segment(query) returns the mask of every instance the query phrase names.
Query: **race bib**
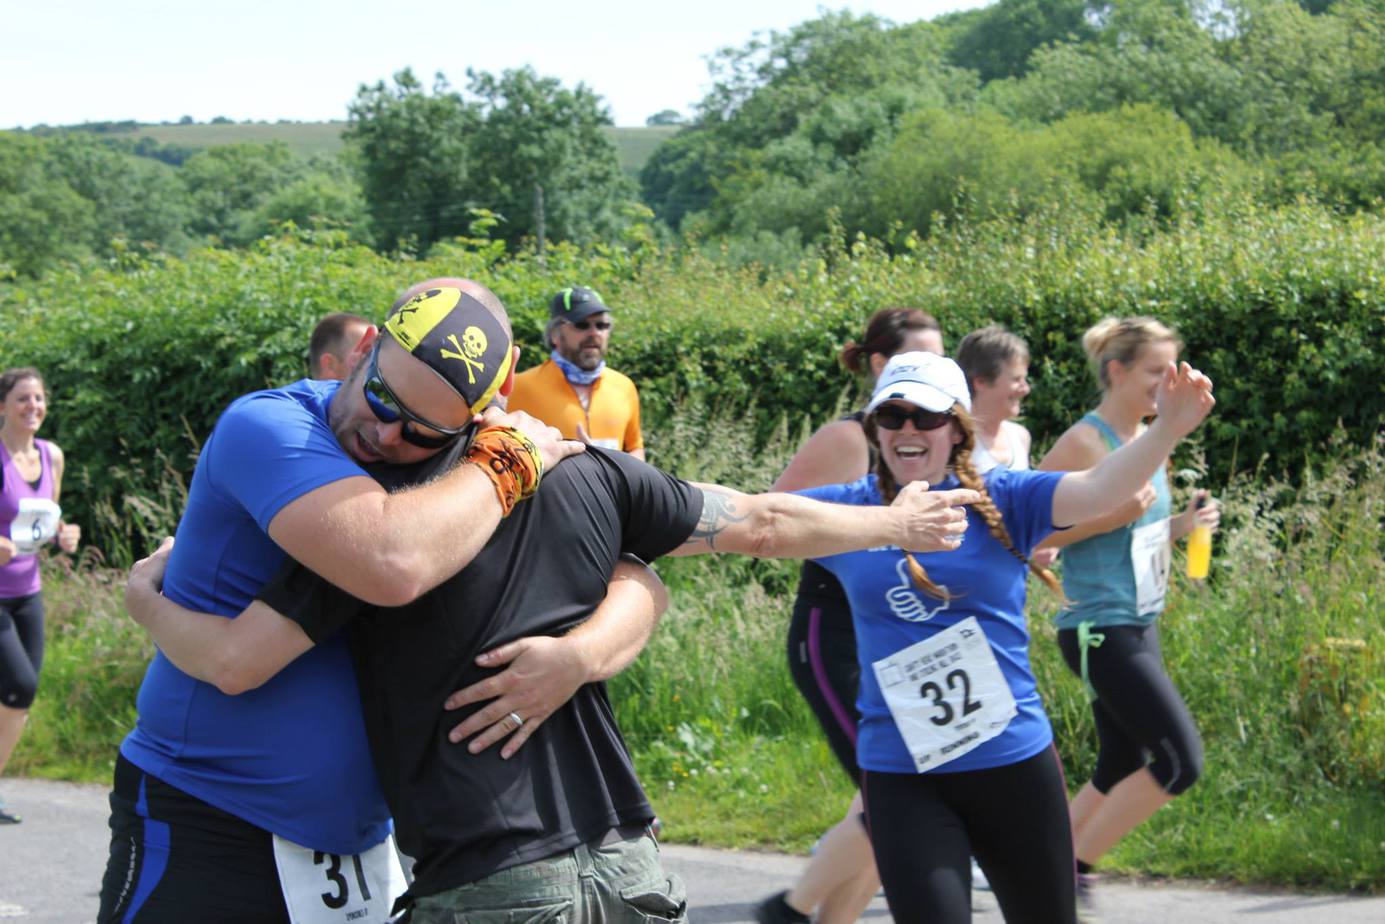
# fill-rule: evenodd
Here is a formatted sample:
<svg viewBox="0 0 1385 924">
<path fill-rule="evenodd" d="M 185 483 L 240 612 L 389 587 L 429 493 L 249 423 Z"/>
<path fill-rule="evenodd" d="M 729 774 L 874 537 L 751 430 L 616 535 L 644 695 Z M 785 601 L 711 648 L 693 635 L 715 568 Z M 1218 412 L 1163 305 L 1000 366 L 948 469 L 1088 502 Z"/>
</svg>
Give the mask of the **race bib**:
<svg viewBox="0 0 1385 924">
<path fill-rule="evenodd" d="M 1163 609 L 1171 563 L 1170 532 L 1169 518 L 1134 528 L 1131 540 L 1131 557 L 1136 589 L 1136 607 L 1138 615 L 1157 613 Z"/>
<path fill-rule="evenodd" d="M 18 512 L 10 527 L 10 538 L 16 548 L 17 554 L 34 554 L 45 543 L 51 540 L 57 533 L 61 518 L 61 507 L 52 500 L 40 498 L 21 498 L 18 505 Z"/>
<path fill-rule="evenodd" d="M 620 440 L 612 438 L 591 438 L 590 441 L 592 445 L 609 450 L 621 450 L 621 445 Z"/>
<path fill-rule="evenodd" d="M 950 628 L 872 664 L 887 706 L 920 773 L 947 764 L 1000 734 L 1017 713 L 1016 703 L 976 617 L 969 617 Z"/>
<path fill-rule="evenodd" d="M 354 855 L 340 855 L 311 850 L 276 835 L 273 840 L 275 857 L 281 886 L 292 924 L 344 924 L 349 921 L 364 924 L 380 924 L 391 920 L 391 909 L 396 899 L 408 888 L 392 835 L 370 850 Z"/>
</svg>

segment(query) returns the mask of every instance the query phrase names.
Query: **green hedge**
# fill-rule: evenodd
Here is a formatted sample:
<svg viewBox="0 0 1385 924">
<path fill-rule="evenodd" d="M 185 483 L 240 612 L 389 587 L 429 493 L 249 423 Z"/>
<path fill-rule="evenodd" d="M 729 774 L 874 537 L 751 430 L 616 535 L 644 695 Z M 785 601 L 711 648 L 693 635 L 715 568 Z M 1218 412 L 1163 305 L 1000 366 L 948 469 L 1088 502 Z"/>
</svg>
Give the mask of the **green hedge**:
<svg viewBox="0 0 1385 924">
<path fill-rule="evenodd" d="M 924 241 L 909 238 L 896 254 L 862 239 L 786 270 L 734 266 L 695 247 L 660 247 L 640 224 L 624 248 L 550 248 L 544 260 L 479 239 L 439 246 L 427 260 L 391 260 L 331 236 L 303 235 L 270 240 L 246 252 L 199 251 L 182 260 L 123 257 L 104 267 L 64 270 L 31 284 L 0 289 L 0 365 L 35 364 L 44 370 L 56 395 L 47 432 L 69 455 L 68 504 L 96 542 L 117 560 L 173 524 L 197 449 L 224 404 L 242 392 L 298 378 L 304 370 L 307 334 L 320 315 L 345 309 L 376 318 L 408 283 L 433 275 L 467 275 L 487 281 L 509 305 L 529 364 L 537 360 L 547 298 L 559 286 L 581 282 L 599 289 L 619 319 L 611 362 L 639 382 L 655 459 L 661 434 L 688 402 L 719 415 L 751 416 L 761 441 L 787 420 L 823 419 L 851 387 L 834 356 L 874 309 L 917 304 L 941 318 L 950 342 L 989 320 L 1005 324 L 1029 340 L 1034 359 L 1027 420 L 1042 445 L 1091 405 L 1096 394 L 1078 343 L 1084 329 L 1104 314 L 1154 313 L 1177 328 L 1189 346 L 1186 354 L 1217 381 L 1218 411 L 1199 439 L 1215 478 L 1264 465 L 1272 472 L 1297 472 L 1306 459 L 1321 456 L 1339 420 L 1352 440 L 1364 444 L 1385 413 L 1385 221 L 1372 214 L 1344 216 L 1311 204 L 1270 211 L 1249 204 L 1167 229 L 1103 230 L 1056 209 L 1024 220 L 949 228 Z"/>
</svg>

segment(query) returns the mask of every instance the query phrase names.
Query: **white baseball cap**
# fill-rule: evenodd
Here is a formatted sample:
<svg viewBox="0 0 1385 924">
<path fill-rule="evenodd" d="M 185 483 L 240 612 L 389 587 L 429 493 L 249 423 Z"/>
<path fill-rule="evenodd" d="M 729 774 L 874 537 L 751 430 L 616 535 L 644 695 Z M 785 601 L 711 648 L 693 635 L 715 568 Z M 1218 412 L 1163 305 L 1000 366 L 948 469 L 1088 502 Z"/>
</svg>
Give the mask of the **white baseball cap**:
<svg viewBox="0 0 1385 924">
<path fill-rule="evenodd" d="M 917 351 L 898 354 L 889 359 L 878 379 L 866 412 L 870 413 L 887 400 L 902 400 L 933 412 L 945 412 L 955 404 L 960 404 L 969 412 L 971 408 L 971 397 L 964 373 L 954 360 L 930 352 Z"/>
</svg>

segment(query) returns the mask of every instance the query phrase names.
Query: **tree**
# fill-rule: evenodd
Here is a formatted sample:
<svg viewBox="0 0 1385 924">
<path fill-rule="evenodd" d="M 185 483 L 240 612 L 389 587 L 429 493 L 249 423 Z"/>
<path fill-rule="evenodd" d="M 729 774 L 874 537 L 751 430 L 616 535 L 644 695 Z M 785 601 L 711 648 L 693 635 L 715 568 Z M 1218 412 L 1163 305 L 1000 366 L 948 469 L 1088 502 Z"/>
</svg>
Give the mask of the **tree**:
<svg viewBox="0 0 1385 924">
<path fill-rule="evenodd" d="M 1095 30 L 1087 18 L 1087 0 L 1001 0 L 982 9 L 953 15 L 954 35 L 948 57 L 954 65 L 976 71 L 984 83 L 1000 78 L 1021 76 L 1027 71 L 1030 56 L 1035 49 L 1054 42 L 1066 40 L 1085 41 L 1095 36 Z"/>
<path fill-rule="evenodd" d="M 86 253 L 93 221 L 86 202 L 59 176 L 46 156 L 45 142 L 19 133 L 0 131 L 0 279 L 15 274 L 36 277 L 61 260 L 79 257 Z"/>
<path fill-rule="evenodd" d="M 306 163 L 281 142 L 266 143 L 238 143 L 213 146 L 190 157 L 179 170 L 191 197 L 191 217 L 189 228 L 192 233 L 216 238 L 229 243 L 241 243 L 240 231 L 249 217 L 274 193 L 300 178 L 305 173 Z"/>
<path fill-rule="evenodd" d="M 611 237 L 624 222 L 622 207 L 635 198 L 635 189 L 620 167 L 614 144 L 605 130 L 612 122 L 599 96 L 581 83 L 573 90 L 564 89 L 556 78 L 538 76 L 531 67 L 505 71 L 499 76 L 468 70 L 469 93 L 476 97 L 483 128 L 470 140 L 473 157 L 487 168 L 474 174 L 482 205 L 505 216 L 503 236 L 512 241 L 536 233 L 536 187 L 542 186 L 547 236 L 583 242 Z"/>
<path fill-rule="evenodd" d="M 612 122 L 599 97 L 583 85 L 568 91 L 557 81 L 525 68 L 496 75 L 468 70 L 468 98 L 452 91 L 439 74 L 429 95 L 408 69 L 395 76 L 395 87 L 362 87 L 350 108 L 350 123 L 344 135 L 354 152 L 366 201 L 377 229 L 377 244 L 388 247 L 412 239 L 421 250 L 444 238 L 465 234 L 474 207 L 502 214 L 501 236 L 512 243 L 537 232 L 536 187 L 542 187 L 547 236 L 584 241 L 608 236 L 621 224 L 621 205 L 633 196 L 633 187 L 620 169 L 614 146 L 604 130 Z"/>
<path fill-rule="evenodd" d="M 685 118 L 679 111 L 672 109 L 664 109 L 646 118 L 646 126 L 673 126 L 685 124 Z"/>
<path fill-rule="evenodd" d="M 342 136 L 350 147 L 374 228 L 377 246 L 388 249 L 408 240 L 423 248 L 440 239 L 464 232 L 469 208 L 476 204 L 471 198 L 469 140 L 480 127 L 480 115 L 452 90 L 443 75 L 437 74 L 430 94 L 408 68 L 394 75 L 392 88 L 381 81 L 371 87 L 361 86 L 349 109 L 349 123 Z"/>
<path fill-rule="evenodd" d="M 756 38 L 743 47 L 723 49 L 712 59 L 713 88 L 699 105 L 695 125 L 656 151 L 640 176 L 646 200 L 663 220 L 677 226 L 689 212 L 704 212 L 703 222 L 714 230 L 818 232 L 826 228 L 830 208 L 839 206 L 865 151 L 893 136 L 903 116 L 916 108 L 961 105 L 976 97 L 977 78 L 945 61 L 944 33 L 927 21 L 896 27 L 881 18 L 843 13 L 827 13 L 784 32 Z"/>
</svg>

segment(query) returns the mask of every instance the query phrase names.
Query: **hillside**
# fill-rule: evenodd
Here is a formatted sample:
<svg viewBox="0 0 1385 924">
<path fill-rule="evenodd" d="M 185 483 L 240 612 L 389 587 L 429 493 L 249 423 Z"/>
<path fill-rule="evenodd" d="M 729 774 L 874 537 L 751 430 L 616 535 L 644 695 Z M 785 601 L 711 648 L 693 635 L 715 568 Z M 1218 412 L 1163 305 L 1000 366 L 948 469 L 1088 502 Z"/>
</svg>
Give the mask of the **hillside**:
<svg viewBox="0 0 1385 924">
<path fill-rule="evenodd" d="M 127 137 L 150 137 L 159 143 L 198 148 L 245 141 L 260 142 L 280 141 L 303 155 L 335 155 L 342 149 L 341 133 L 347 124 L 342 121 L 310 123 L 242 123 L 141 125 Z M 658 145 L 679 131 L 677 126 L 654 126 L 650 127 L 613 127 L 608 130 L 616 146 L 621 166 L 627 173 L 636 174 Z"/>
</svg>

